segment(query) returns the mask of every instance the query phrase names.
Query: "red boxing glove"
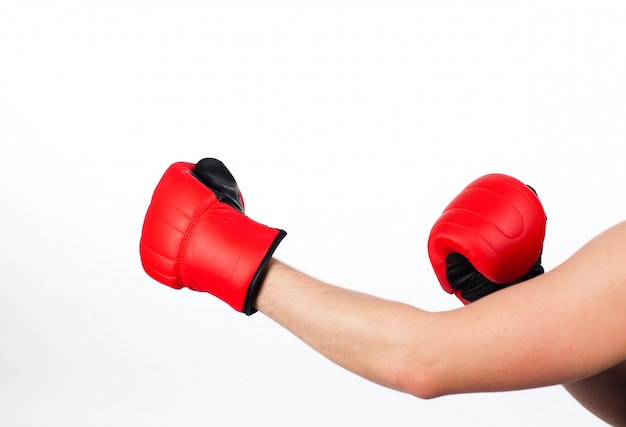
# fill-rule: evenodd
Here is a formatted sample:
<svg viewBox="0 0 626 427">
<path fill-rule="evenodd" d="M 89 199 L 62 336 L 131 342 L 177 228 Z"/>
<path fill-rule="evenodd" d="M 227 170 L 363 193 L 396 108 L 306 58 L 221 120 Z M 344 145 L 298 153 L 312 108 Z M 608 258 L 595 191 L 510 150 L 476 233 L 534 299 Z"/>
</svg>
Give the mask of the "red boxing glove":
<svg viewBox="0 0 626 427">
<path fill-rule="evenodd" d="M 467 304 L 495 291 L 542 274 L 541 257 L 547 219 L 541 203 L 533 189 L 514 178 L 503 174 L 490 174 L 474 180 L 448 205 L 431 230 L 428 242 L 428 253 L 437 278 L 445 291 L 458 297 L 463 303 Z"/>
<path fill-rule="evenodd" d="M 259 290 L 267 264 L 286 232 L 257 223 L 245 215 L 243 200 L 235 179 L 221 161 L 214 159 L 202 159 L 197 165 L 180 162 L 170 166 L 161 179 L 155 190 L 144 220 L 140 244 L 140 254 L 143 267 L 147 274 L 159 282 L 177 289 L 184 287 L 198 291 L 207 292 L 223 300 L 236 310 L 251 316 L 256 310 L 253 305 Z"/>
</svg>

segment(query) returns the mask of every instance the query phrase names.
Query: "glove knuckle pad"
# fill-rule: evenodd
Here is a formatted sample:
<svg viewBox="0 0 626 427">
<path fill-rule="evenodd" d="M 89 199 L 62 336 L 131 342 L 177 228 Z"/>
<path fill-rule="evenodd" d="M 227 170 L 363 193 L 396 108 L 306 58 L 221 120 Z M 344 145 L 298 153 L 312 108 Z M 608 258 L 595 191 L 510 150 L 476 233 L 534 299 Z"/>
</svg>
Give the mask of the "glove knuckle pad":
<svg viewBox="0 0 626 427">
<path fill-rule="evenodd" d="M 545 233 L 546 216 L 542 206 L 534 191 L 513 177 L 501 174 L 489 174 L 477 179 L 468 185 L 446 208 L 434 225 L 429 236 L 428 249 L 432 265 L 441 284 L 448 293 L 455 293 L 446 278 L 446 258 L 451 253 L 458 253 L 466 257 L 478 271 L 491 281 L 498 283 L 505 283 L 513 281 L 525 274 L 537 260 L 541 252 Z"/>
</svg>

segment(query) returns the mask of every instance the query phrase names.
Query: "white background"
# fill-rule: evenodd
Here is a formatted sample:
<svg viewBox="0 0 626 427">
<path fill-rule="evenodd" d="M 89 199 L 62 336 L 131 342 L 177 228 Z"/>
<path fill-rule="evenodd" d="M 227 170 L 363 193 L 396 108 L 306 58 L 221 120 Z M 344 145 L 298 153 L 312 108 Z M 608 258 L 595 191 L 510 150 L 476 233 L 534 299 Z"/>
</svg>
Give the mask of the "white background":
<svg viewBox="0 0 626 427">
<path fill-rule="evenodd" d="M 245 317 L 207 294 L 172 290 L 153 281 L 141 269 L 137 248 L 144 214 L 156 182 L 170 163 L 212 156 L 224 161 L 239 181 L 250 217 L 289 232 L 275 255 L 320 279 L 431 310 L 458 308 L 459 302 L 441 290 L 427 261 L 426 240 L 430 227 L 447 203 L 470 181 L 490 171 L 510 174 L 537 188 L 549 217 L 544 253 L 544 267 L 553 268 L 591 237 L 625 217 L 623 148 L 626 132 L 626 9 L 622 2 L 544 1 L 516 2 L 408 1 L 55 1 L 0 1 L 0 426 L 529 426 L 602 426 L 559 387 L 504 393 L 451 396 L 425 401 L 377 386 L 340 369 L 261 314 Z"/>
</svg>

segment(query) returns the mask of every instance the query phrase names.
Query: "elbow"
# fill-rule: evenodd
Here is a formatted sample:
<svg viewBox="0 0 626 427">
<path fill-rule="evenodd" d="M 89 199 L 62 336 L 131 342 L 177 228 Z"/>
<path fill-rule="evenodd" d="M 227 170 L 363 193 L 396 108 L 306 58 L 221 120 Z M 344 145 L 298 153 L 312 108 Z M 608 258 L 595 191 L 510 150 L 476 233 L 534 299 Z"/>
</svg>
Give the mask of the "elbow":
<svg viewBox="0 0 626 427">
<path fill-rule="evenodd" d="M 413 396 L 423 400 L 429 400 L 437 398 L 445 395 L 437 386 L 434 382 L 421 378 L 418 380 L 408 381 L 402 385 L 402 390 L 407 393 Z"/>
<path fill-rule="evenodd" d="M 408 391 L 408 393 L 415 397 L 416 397 L 423 400 L 428 400 L 436 398 L 442 396 L 442 394 L 440 394 L 436 393 L 431 390 L 424 389 L 420 389 L 418 390 L 412 390 Z"/>
<path fill-rule="evenodd" d="M 437 374 L 436 364 L 424 364 L 402 363 L 397 365 L 397 367 L 392 374 L 391 387 L 402 392 L 406 393 L 423 400 L 429 400 L 446 395 L 445 388 L 441 376 Z"/>
<path fill-rule="evenodd" d="M 384 356 L 384 370 L 393 388 L 423 400 L 429 400 L 453 393 L 455 389 L 455 379 L 457 375 L 456 365 L 453 358 L 447 356 L 447 342 L 442 340 L 439 332 L 442 328 L 439 322 L 445 318 L 426 313 L 422 318 L 420 313 L 419 322 L 413 327 L 406 328 L 403 333 L 393 337 L 392 341 L 386 345 Z M 420 334 L 416 336 L 413 330 L 419 330 Z"/>
</svg>

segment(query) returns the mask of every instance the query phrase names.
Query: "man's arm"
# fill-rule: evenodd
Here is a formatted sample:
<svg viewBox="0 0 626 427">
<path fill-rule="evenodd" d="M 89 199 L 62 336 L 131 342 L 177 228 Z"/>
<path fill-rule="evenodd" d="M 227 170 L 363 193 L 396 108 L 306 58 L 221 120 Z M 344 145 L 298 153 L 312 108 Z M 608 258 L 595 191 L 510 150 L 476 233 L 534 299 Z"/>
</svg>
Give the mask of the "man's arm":
<svg viewBox="0 0 626 427">
<path fill-rule="evenodd" d="M 504 289 L 463 308 L 441 313 L 427 312 L 405 304 L 385 300 L 326 284 L 295 270 L 276 260 L 272 260 L 256 303 L 256 308 L 281 324 L 329 359 L 349 370 L 379 384 L 424 398 L 456 393 L 514 390 L 574 382 L 601 373 L 626 359 L 626 222 L 615 226 L 593 239 L 560 266 L 545 274 L 520 284 Z M 620 382 L 611 386 L 624 390 L 626 385 Z"/>
<path fill-rule="evenodd" d="M 322 354 L 345 368 L 382 385 L 426 398 L 455 393 L 510 390 L 566 383 L 582 403 L 606 419 L 623 418 L 623 371 L 616 367 L 626 359 L 626 222 L 609 229 L 591 241 L 560 266 L 550 272 L 514 286 L 506 287 L 463 308 L 442 313 L 430 313 L 405 304 L 385 300 L 325 284 L 272 259 L 272 254 L 285 235 L 284 231 L 258 223 L 245 215 L 243 201 L 235 179 L 222 162 L 208 157 L 195 164 L 178 162 L 168 168 L 156 187 L 145 217 L 139 246 L 143 268 L 155 280 L 177 289 L 185 287 L 214 295 L 241 312 L 251 315 L 258 309 L 294 333 Z M 495 226 L 495 252 L 511 245 L 528 246 L 514 238 L 532 222 L 533 214 L 520 215 L 523 202 L 485 203 L 482 197 L 465 193 L 461 203 Z M 480 261 L 482 266 L 499 266 L 508 271 L 507 257 L 495 261 L 487 254 L 471 261 L 474 245 L 464 238 L 466 246 L 460 251 L 471 263 Z M 597 406 L 591 394 L 600 392 L 611 396 L 617 404 Z M 463 220 L 458 225 L 476 231 L 478 224 Z M 499 224 L 493 218 L 510 218 L 521 220 Z M 482 213 L 476 206 L 491 206 L 494 210 Z"/>
</svg>

